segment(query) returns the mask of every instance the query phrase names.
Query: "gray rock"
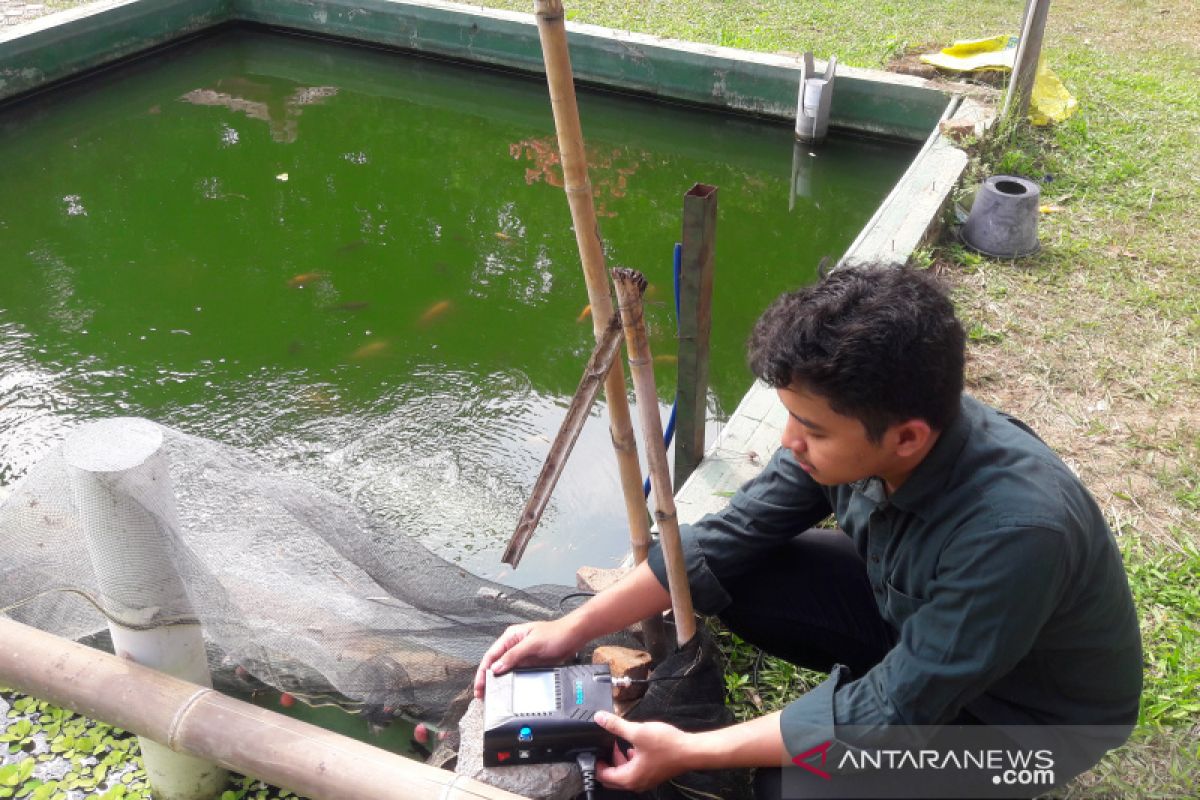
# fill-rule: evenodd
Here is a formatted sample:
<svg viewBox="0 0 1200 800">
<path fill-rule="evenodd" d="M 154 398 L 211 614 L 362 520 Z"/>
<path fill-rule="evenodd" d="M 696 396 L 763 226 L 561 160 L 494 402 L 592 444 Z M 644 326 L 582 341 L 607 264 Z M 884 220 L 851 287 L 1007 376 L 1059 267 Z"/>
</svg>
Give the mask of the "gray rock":
<svg viewBox="0 0 1200 800">
<path fill-rule="evenodd" d="M 483 766 L 483 704 L 481 700 L 473 700 L 459 723 L 460 739 L 456 772 L 482 782 L 534 800 L 570 800 L 582 792 L 582 776 L 576 764 L 553 764 L 488 768 Z"/>
</svg>

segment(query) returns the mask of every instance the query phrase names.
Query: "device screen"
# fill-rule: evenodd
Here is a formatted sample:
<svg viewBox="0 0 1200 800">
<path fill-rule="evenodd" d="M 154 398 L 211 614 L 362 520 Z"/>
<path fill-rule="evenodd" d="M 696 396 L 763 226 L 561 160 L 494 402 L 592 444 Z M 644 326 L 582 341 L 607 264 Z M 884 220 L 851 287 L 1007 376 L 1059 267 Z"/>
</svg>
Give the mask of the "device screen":
<svg viewBox="0 0 1200 800">
<path fill-rule="evenodd" d="M 553 670 L 514 673 L 512 711 L 516 714 L 527 714 L 551 712 L 557 708 L 557 698 L 555 694 L 555 683 Z"/>
</svg>

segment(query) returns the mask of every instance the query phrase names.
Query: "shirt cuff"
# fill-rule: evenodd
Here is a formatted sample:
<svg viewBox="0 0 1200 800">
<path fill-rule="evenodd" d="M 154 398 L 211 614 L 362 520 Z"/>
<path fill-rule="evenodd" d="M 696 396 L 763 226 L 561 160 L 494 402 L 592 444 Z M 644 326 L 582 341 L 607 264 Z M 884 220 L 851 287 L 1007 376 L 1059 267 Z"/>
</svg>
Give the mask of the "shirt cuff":
<svg viewBox="0 0 1200 800">
<path fill-rule="evenodd" d="M 836 741 L 836 732 L 834 710 L 834 696 L 839 686 L 851 678 L 849 669 L 841 665 L 835 665 L 828 679 L 783 708 L 780 718 L 780 729 L 787 752 L 791 758 L 799 757 L 803 759 Z"/>
<path fill-rule="evenodd" d="M 680 534 L 685 563 L 694 609 L 700 613 L 708 615 L 717 615 L 731 603 L 731 598 L 713 572 L 709 569 L 702 550 L 692 534 L 690 526 L 681 526 Z M 664 555 L 660 543 L 656 541 L 648 552 L 647 561 L 653 574 L 664 588 L 669 588 Z"/>
</svg>

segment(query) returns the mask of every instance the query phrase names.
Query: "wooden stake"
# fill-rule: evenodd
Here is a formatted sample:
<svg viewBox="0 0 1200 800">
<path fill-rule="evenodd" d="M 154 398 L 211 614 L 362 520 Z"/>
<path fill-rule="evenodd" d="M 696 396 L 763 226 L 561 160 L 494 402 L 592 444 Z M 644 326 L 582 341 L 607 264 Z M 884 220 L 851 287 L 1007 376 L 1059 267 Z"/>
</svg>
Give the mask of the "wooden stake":
<svg viewBox="0 0 1200 800">
<path fill-rule="evenodd" d="M 614 312 L 588 173 L 566 36 L 563 6 L 560 0 L 535 0 L 535 15 L 541 43 L 564 176 L 564 187 L 569 205 L 592 313 L 594 335 L 599 342 Z M 636 564 L 644 561 L 651 542 L 641 472 L 626 394 L 624 372 L 618 362 L 610 371 L 604 384 L 610 423 L 610 435 L 614 446 L 631 539 L 631 550 Z M 666 653 L 661 619 L 655 617 L 642 622 L 647 647 L 656 658 Z"/>
<path fill-rule="evenodd" d="M 676 625 L 677 643 L 681 648 L 695 635 L 695 619 L 682 548 L 663 436 L 653 372 L 653 363 L 644 325 L 642 297 L 646 284 L 645 277 L 635 270 L 618 268 L 612 271 L 626 341 L 626 345 L 649 467 L 656 511 L 655 515 L 667 568 L 669 591 Z"/>
<path fill-rule="evenodd" d="M 612 372 L 612 366 L 620 349 L 622 330 L 618 319 L 614 314 L 603 337 L 597 344 L 584 371 L 583 376 L 543 465 L 517 526 L 502 557 L 502 561 L 516 568 L 523 553 L 542 515 L 569 455 L 587 418 L 605 376 Z"/>
</svg>

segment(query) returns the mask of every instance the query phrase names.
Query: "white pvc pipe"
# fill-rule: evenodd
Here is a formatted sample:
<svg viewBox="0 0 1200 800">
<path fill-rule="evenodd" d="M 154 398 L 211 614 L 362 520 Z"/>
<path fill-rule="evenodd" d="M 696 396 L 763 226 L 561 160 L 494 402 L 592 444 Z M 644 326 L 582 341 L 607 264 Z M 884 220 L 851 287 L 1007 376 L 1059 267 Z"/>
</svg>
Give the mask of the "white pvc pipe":
<svg viewBox="0 0 1200 800">
<path fill-rule="evenodd" d="M 194 616 L 182 582 L 171 559 L 167 538 L 178 523 L 167 465 L 159 453 L 162 442 L 161 428 L 146 419 L 120 418 L 94 422 L 73 431 L 64 444 L 64 456 L 89 555 L 96 575 L 101 604 L 106 610 L 115 654 L 129 660 L 201 686 L 212 687 L 201 630 L 198 623 L 181 621 Z M 144 738 L 141 745 L 147 775 L 157 800 L 207 800 L 218 796 L 227 783 L 227 773 L 211 763 L 170 750 Z"/>
</svg>

